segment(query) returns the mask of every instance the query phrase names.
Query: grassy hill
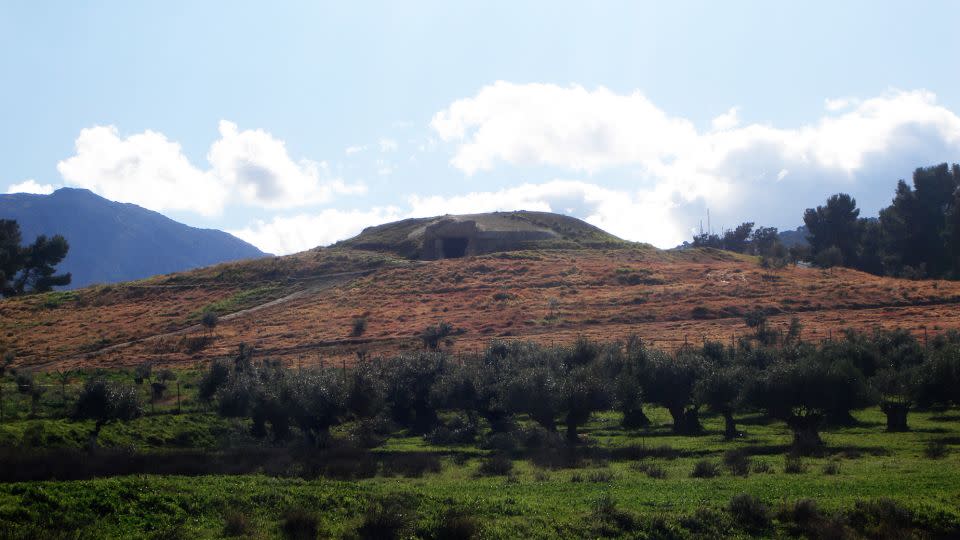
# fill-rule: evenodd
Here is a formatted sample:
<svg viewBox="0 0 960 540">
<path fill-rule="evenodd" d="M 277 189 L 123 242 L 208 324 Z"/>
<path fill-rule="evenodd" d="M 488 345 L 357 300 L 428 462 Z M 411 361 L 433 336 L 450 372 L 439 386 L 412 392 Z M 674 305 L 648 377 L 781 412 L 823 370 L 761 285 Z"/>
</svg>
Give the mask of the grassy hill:
<svg viewBox="0 0 960 540">
<path fill-rule="evenodd" d="M 408 220 L 376 227 L 331 248 L 319 248 L 294 255 L 230 263 L 133 282 L 0 301 L 0 348 L 15 355 L 17 364 L 44 370 L 65 367 L 134 365 L 149 359 L 169 365 L 184 365 L 229 354 L 242 342 L 257 347 L 263 354 L 290 362 L 353 361 L 358 351 L 372 355 L 419 347 L 419 332 L 443 319 L 458 331 L 451 348 L 460 352 L 478 349 L 494 338 L 529 339 L 547 343 L 572 339 L 580 334 L 609 340 L 635 334 L 666 348 L 707 338 L 727 341 L 748 331 L 742 316 L 758 308 L 767 313 L 774 328 L 785 328 L 795 316 L 803 326 L 803 338 L 820 340 L 843 328 L 906 327 L 919 334 L 960 328 L 960 282 L 910 281 L 878 277 L 847 269 L 824 270 L 798 267 L 763 269 L 755 258 L 713 250 L 662 251 L 649 246 L 624 242 L 578 220 L 551 214 L 522 212 L 492 215 L 561 230 L 561 239 L 576 246 L 546 242 L 534 249 L 436 261 L 411 260 L 402 240 L 430 220 Z M 210 310 L 221 318 L 212 332 L 199 325 L 201 315 Z M 357 318 L 366 322 L 362 335 L 353 330 Z"/>
</svg>

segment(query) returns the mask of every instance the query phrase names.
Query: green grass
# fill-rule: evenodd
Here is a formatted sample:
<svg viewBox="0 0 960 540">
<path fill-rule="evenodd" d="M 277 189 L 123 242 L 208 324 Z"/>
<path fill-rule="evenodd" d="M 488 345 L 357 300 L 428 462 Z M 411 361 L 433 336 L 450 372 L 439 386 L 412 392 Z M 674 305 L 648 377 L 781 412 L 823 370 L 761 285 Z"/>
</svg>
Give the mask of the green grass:
<svg viewBox="0 0 960 540">
<path fill-rule="evenodd" d="M 582 432 L 588 443 L 605 449 L 630 445 L 669 446 L 683 454 L 676 459 L 644 459 L 666 471 L 665 479 L 650 478 L 632 461 L 587 461 L 582 468 L 545 470 L 524 459 L 517 459 L 511 476 L 481 477 L 476 473 L 486 452 L 475 446 L 442 447 L 430 445 L 421 437 L 396 434 L 375 452 L 434 452 L 442 457 L 443 470 L 420 478 L 376 477 L 349 482 L 326 479 L 277 478 L 260 474 L 233 476 L 135 476 L 67 482 L 50 481 L 0 485 L 0 529 L 28 536 L 56 537 L 57 531 L 79 531 L 79 537 L 103 538 L 154 537 L 219 538 L 227 512 L 235 509 L 249 515 L 254 538 L 279 538 L 282 513 L 290 509 L 304 509 L 317 514 L 323 534 L 337 538 L 357 530 L 369 501 L 401 494 L 414 506 L 415 524 L 408 534 L 427 538 L 447 507 L 469 508 L 481 525 L 484 538 L 517 538 L 584 537 L 597 535 L 596 504 L 608 495 L 620 510 L 645 523 L 660 516 L 677 533 L 690 534 L 678 524 L 705 506 L 722 512 L 732 496 L 748 492 L 772 507 L 810 497 L 826 512 L 847 512 L 859 501 L 888 497 L 898 501 L 928 522 L 960 523 L 960 416 L 956 411 L 911 413 L 911 433 L 884 433 L 883 415 L 875 408 L 856 412 L 856 426 L 824 430 L 823 435 L 831 455 L 804 458 L 805 473 L 785 474 L 782 448 L 790 442 L 790 433 L 781 422 L 765 423 L 757 416 L 741 417 L 745 437 L 734 442 L 723 441 L 721 418 L 705 417 L 706 434 L 698 437 L 677 437 L 669 431 L 669 414 L 655 407 L 647 412 L 655 424 L 650 430 L 624 431 L 616 413 L 597 414 Z M 245 436 L 247 424 L 201 412 L 147 416 L 126 424 L 110 424 L 104 428 L 100 444 L 150 451 L 187 447 L 214 448 Z M 0 445 L 83 446 L 91 424 L 54 418 L 35 420 L 21 419 L 0 425 Z M 766 462 L 770 471 L 735 477 L 725 468 L 719 477 L 707 479 L 690 478 L 695 463 L 703 458 L 722 464 L 723 453 L 732 448 L 751 448 L 753 463 Z M 946 440 L 951 452 L 941 460 L 924 457 L 923 449 L 930 440 Z M 787 535 L 788 525 L 777 521 L 767 535 Z M 823 466 L 839 460 L 840 474 L 824 474 Z"/>
</svg>

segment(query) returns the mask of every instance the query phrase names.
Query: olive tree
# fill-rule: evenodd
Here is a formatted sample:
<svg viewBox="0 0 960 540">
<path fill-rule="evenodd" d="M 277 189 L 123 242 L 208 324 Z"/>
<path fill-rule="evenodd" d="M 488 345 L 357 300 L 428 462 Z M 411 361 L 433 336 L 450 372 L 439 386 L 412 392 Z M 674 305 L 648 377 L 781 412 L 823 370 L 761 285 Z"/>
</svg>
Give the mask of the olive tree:
<svg viewBox="0 0 960 540">
<path fill-rule="evenodd" d="M 697 383 L 705 368 L 703 358 L 698 352 L 688 347 L 681 349 L 674 358 L 658 350 L 650 354 L 643 376 L 643 386 L 648 401 L 662 406 L 668 410 L 673 420 L 673 432 L 679 434 L 700 434 L 703 430 L 699 417 L 699 404 L 695 390 Z"/>
<path fill-rule="evenodd" d="M 108 423 L 115 421 L 128 421 L 142 415 L 142 408 L 136 390 L 132 387 L 110 382 L 101 378 L 95 378 L 86 382 L 75 403 L 73 415 L 76 420 L 95 420 L 95 425 L 90 437 L 90 447 L 95 449 L 101 429 Z"/>
</svg>

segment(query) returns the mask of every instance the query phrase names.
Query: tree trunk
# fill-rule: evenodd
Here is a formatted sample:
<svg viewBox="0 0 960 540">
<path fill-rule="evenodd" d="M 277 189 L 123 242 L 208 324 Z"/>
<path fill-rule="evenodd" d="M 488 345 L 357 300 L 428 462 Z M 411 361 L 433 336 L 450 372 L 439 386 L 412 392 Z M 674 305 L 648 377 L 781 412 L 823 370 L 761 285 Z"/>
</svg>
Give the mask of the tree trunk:
<svg viewBox="0 0 960 540">
<path fill-rule="evenodd" d="M 642 408 L 634 408 L 634 409 L 623 410 L 622 426 L 627 429 L 645 428 L 649 426 L 651 423 L 649 419 L 645 414 Z"/>
<path fill-rule="evenodd" d="M 576 423 L 568 421 L 566 425 L 566 436 L 568 443 L 572 445 L 577 443 L 579 441 Z"/>
<path fill-rule="evenodd" d="M 797 415 L 790 418 L 787 423 L 793 432 L 793 448 L 802 454 L 810 454 L 823 446 L 824 444 L 819 434 L 819 428 L 823 418 L 819 415 L 811 415 L 801 416 Z"/>
<path fill-rule="evenodd" d="M 722 412 L 725 424 L 724 439 L 731 440 L 740 436 L 736 428 L 736 424 L 732 412 L 730 410 Z"/>
<path fill-rule="evenodd" d="M 888 432 L 905 432 L 910 430 L 907 422 L 907 416 L 911 405 L 910 403 L 884 402 L 881 405 L 881 410 L 886 415 Z"/>
<path fill-rule="evenodd" d="M 88 443 L 88 451 L 93 452 L 98 448 L 98 437 L 101 430 L 103 426 L 103 422 L 97 421 L 94 428 L 89 436 Z"/>
<path fill-rule="evenodd" d="M 669 409 L 674 422 L 672 428 L 674 433 L 687 435 L 698 434 L 702 432 L 702 426 L 700 423 L 697 409 L 686 410 L 684 407 L 674 407 Z"/>
</svg>

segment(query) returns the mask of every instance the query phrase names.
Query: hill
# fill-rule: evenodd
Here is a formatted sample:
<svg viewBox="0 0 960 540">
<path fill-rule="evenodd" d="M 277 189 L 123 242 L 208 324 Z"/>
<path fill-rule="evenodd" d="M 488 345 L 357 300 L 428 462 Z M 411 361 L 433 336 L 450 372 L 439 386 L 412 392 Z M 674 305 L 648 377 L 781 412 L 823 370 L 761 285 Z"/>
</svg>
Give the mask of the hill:
<svg viewBox="0 0 960 540">
<path fill-rule="evenodd" d="M 762 268 L 757 258 L 709 249 L 670 251 L 600 237 L 607 247 L 588 247 L 589 242 L 556 244 L 554 237 L 514 250 L 436 260 L 414 260 L 385 238 L 404 239 L 430 223 L 445 223 L 450 217 L 403 221 L 370 229 L 350 241 L 289 256 L 236 262 L 134 282 L 0 301 L 0 347 L 16 353 L 18 365 L 46 368 L 133 365 L 148 360 L 179 366 L 232 354 L 241 342 L 255 347 L 264 355 L 290 362 L 353 362 L 360 355 L 384 354 L 421 347 L 419 333 L 442 319 L 454 326 L 455 335 L 449 347 L 460 354 L 478 349 L 493 339 L 530 339 L 546 343 L 570 340 L 581 334 L 608 340 L 636 335 L 667 349 L 708 338 L 729 341 L 751 330 L 744 325 L 744 314 L 763 309 L 772 328 L 786 328 L 794 316 L 801 322 L 803 339 L 822 340 L 845 328 L 906 327 L 920 335 L 960 328 L 960 282 L 905 280 L 874 276 L 850 269 Z M 197 324 L 205 310 L 220 314 L 220 322 L 211 333 Z M 366 250 L 359 247 L 378 237 L 383 243 Z M 366 330 L 356 333 L 354 320 L 363 318 Z M 452 222 L 477 220 L 458 215 Z"/>
<path fill-rule="evenodd" d="M 58 270 L 73 273 L 72 289 L 96 283 L 109 283 L 135 280 L 159 274 L 181 271 L 222 262 L 266 256 L 259 249 L 227 233 L 218 230 L 194 228 L 174 221 L 160 214 L 135 205 L 113 202 L 82 189 L 62 188 L 49 195 L 21 194 L 0 195 L 0 218 L 17 220 L 20 225 L 24 241 L 29 243 L 38 235 L 62 234 L 68 241 L 71 249 Z"/>
</svg>

